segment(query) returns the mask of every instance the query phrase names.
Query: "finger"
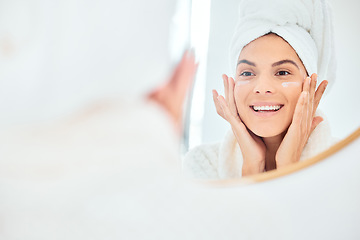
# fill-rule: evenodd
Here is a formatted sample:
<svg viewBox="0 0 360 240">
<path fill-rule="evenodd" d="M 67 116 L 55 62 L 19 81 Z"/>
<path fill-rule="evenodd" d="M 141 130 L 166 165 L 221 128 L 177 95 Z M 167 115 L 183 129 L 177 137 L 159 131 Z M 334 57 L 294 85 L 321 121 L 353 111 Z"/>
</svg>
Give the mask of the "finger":
<svg viewBox="0 0 360 240">
<path fill-rule="evenodd" d="M 311 77 L 306 77 L 303 84 L 303 92 L 306 92 L 306 97 L 302 96 L 304 97 L 304 102 L 302 103 L 303 109 L 304 112 L 303 112 L 301 120 L 303 122 L 301 123 L 304 128 L 304 129 L 308 129 L 307 127 L 309 119 L 308 108 L 308 103 L 310 92 L 310 86 L 312 81 Z"/>
<path fill-rule="evenodd" d="M 323 80 L 317 89 L 315 93 L 314 100 L 314 105 L 313 114 L 315 114 L 317 108 L 323 95 L 328 84 L 328 82 L 329 81 L 325 80 L 324 81 Z"/>
<path fill-rule="evenodd" d="M 296 106 L 295 109 L 293 117 L 292 125 L 295 124 L 295 126 L 300 126 L 302 122 L 303 118 L 304 107 L 306 99 L 308 95 L 309 94 L 305 91 L 303 91 L 300 95 Z"/>
<path fill-rule="evenodd" d="M 304 125 L 306 129 L 307 134 L 310 134 L 312 119 L 313 121 L 313 103 L 315 90 L 316 86 L 316 82 L 317 74 L 313 73 L 309 79 L 309 88 L 308 97 L 305 102 L 304 108 L 306 115 L 305 114 L 305 119 L 306 123 Z"/>
<path fill-rule="evenodd" d="M 165 109 L 173 119 L 176 126 L 176 129 L 180 131 L 181 127 L 183 104 L 188 90 L 189 90 L 194 78 L 198 65 L 199 64 L 195 64 L 195 57 L 193 53 L 189 51 L 186 51 L 183 56 L 180 62 L 176 67 L 173 72 L 170 78 L 166 83 L 149 93 L 147 97 L 148 99 L 157 103 Z"/>
<path fill-rule="evenodd" d="M 304 100 L 305 100 L 303 106 L 303 116 L 302 120 L 304 129 L 307 134 L 310 132 L 311 123 L 312 115 L 312 110 L 310 102 L 310 95 L 308 91 L 307 93 Z"/>
<path fill-rule="evenodd" d="M 323 121 L 323 118 L 319 116 L 315 117 L 313 119 L 310 133 L 314 132 L 313 131 L 319 124 L 320 123 Z"/>
<path fill-rule="evenodd" d="M 222 75 L 224 85 L 225 97 L 227 103 L 228 101 L 228 76 L 225 74 Z"/>
<path fill-rule="evenodd" d="M 312 74 L 310 80 L 311 80 L 310 85 L 309 93 L 310 95 L 310 99 L 314 96 L 317 82 L 317 76 L 318 78 L 317 74 L 313 73 L 315 74 Z"/>
<path fill-rule="evenodd" d="M 187 92 L 192 84 L 198 66 L 195 62 L 195 57 L 192 51 L 187 50 L 183 55 L 181 60 L 174 70 L 168 82 L 156 90 L 155 93 L 165 96 L 170 99 L 173 105 L 182 105 L 185 98 Z"/>
<path fill-rule="evenodd" d="M 234 80 L 231 76 L 229 79 L 228 77 L 229 87 L 229 98 L 228 103 L 231 111 L 233 115 L 233 116 L 237 117 L 238 115 L 236 104 L 234 96 L 234 87 L 235 85 Z"/>
<path fill-rule="evenodd" d="M 195 57 L 192 51 L 187 50 L 183 55 L 181 60 L 173 71 L 171 76 L 167 82 L 153 90 L 153 91 L 149 93 L 148 98 L 152 99 L 153 98 L 163 98 L 167 101 L 171 99 L 171 104 L 176 105 L 182 104 L 186 94 L 190 87 L 193 81 L 198 65 L 199 64 L 195 64 Z"/>
<path fill-rule="evenodd" d="M 306 77 L 303 84 L 303 91 L 309 92 L 311 79 L 310 77 Z"/>
<path fill-rule="evenodd" d="M 184 53 L 180 62 L 175 70 L 173 75 L 169 82 L 168 86 L 166 86 L 166 94 L 167 96 L 165 100 L 169 106 L 170 110 L 174 114 L 176 118 L 181 119 L 184 101 L 188 91 L 193 82 L 198 65 L 195 62 L 195 56 L 193 52 L 188 50 Z"/>
<path fill-rule="evenodd" d="M 218 99 L 219 94 L 218 93 L 216 90 L 212 90 L 213 98 L 214 103 L 216 108 L 216 111 L 218 114 L 219 115 L 226 120 L 224 114 L 224 113 L 221 107 L 220 103 Z"/>
<path fill-rule="evenodd" d="M 170 81 L 170 83 L 173 87 L 174 91 L 179 97 L 181 101 L 182 102 L 188 90 L 192 84 L 198 67 L 198 65 L 195 61 L 195 56 L 193 52 L 189 50 L 184 53 L 184 54 L 179 66 L 176 70 L 176 74 L 174 78 Z"/>
<path fill-rule="evenodd" d="M 226 101 L 223 96 L 219 95 L 218 98 L 221 107 L 224 113 L 224 115 L 226 119 L 232 126 L 236 126 L 238 122 L 238 120 L 232 115 L 231 111 L 227 105 Z"/>
<path fill-rule="evenodd" d="M 317 80 L 317 74 L 314 73 L 313 75 L 312 73 L 311 80 L 309 94 L 309 99 L 310 97 L 309 104 L 311 116 L 309 117 L 313 118 L 314 115 L 312 115 L 314 107 L 314 97 L 316 88 Z"/>
</svg>

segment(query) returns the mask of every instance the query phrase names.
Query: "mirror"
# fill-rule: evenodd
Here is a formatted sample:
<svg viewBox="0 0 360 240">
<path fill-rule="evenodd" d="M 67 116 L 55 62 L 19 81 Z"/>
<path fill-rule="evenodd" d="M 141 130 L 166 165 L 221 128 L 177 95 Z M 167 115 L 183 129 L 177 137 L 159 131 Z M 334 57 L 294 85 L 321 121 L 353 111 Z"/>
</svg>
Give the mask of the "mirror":
<svg viewBox="0 0 360 240">
<path fill-rule="evenodd" d="M 219 116 L 216 112 L 212 97 L 212 89 L 216 89 L 220 94 L 224 93 L 221 75 L 224 73 L 229 74 L 232 72 L 229 66 L 229 47 L 231 38 L 237 21 L 238 1 L 232 0 L 225 1 L 227 2 L 211 1 L 209 9 L 209 16 L 201 16 L 209 22 L 208 46 L 207 51 L 200 60 L 199 72 L 196 81 L 192 94 L 191 109 L 189 116 L 189 131 L 188 146 L 190 149 L 201 144 L 206 144 L 223 141 L 225 134 L 230 128 L 229 124 Z M 355 27 L 355 23 L 360 22 L 360 15 L 356 12 L 360 7 L 360 2 L 353 0 L 339 1 L 341 0 L 328 0 L 332 7 L 334 28 L 335 47 L 337 62 L 337 71 L 336 80 L 330 90 L 328 88 L 320 103 L 319 108 L 325 115 L 330 126 L 332 136 L 338 140 L 342 140 L 353 132 L 359 127 L 360 119 L 360 111 L 354 110 L 354 106 L 360 102 L 360 97 L 357 91 L 360 87 L 360 83 L 357 77 L 356 69 L 360 66 L 360 60 L 358 56 L 360 53 L 360 29 Z"/>
<path fill-rule="evenodd" d="M 205 183 L 216 187 L 237 186 L 252 183 L 256 183 L 270 180 L 278 178 L 298 171 L 306 168 L 323 160 L 327 158 L 331 158 L 338 162 L 347 157 L 350 161 L 354 161 L 360 140 L 360 128 L 358 128 L 348 136 L 329 148 L 325 151 L 305 161 L 301 161 L 295 164 L 293 164 L 281 169 L 253 175 L 248 177 L 244 177 L 240 179 L 221 180 L 209 181 Z M 352 149 L 350 154 L 344 154 L 350 150 L 348 149 Z"/>
</svg>

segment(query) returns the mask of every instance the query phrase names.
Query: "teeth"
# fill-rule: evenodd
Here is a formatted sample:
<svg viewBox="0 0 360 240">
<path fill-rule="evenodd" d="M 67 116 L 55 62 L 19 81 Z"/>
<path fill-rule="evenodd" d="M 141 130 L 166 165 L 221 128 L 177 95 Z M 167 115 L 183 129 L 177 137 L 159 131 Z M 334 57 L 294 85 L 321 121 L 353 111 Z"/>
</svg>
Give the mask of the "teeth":
<svg viewBox="0 0 360 240">
<path fill-rule="evenodd" d="M 271 110 L 274 111 L 275 109 L 275 111 L 280 109 L 282 107 L 279 105 L 275 105 L 277 106 L 253 106 L 253 109 L 257 111 L 267 111 Z"/>
</svg>

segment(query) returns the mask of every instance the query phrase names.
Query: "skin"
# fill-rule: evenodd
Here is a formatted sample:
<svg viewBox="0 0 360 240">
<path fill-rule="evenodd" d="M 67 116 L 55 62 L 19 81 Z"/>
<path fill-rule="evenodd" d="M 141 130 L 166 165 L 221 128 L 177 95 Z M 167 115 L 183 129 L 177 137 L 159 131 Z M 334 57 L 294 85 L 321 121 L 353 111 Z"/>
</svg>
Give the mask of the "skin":
<svg viewBox="0 0 360 240">
<path fill-rule="evenodd" d="M 192 84 L 198 65 L 195 61 L 195 57 L 193 51 L 186 51 L 183 56 L 180 62 L 175 69 L 169 79 L 164 85 L 157 88 L 148 94 L 147 99 L 160 105 L 168 114 L 172 120 L 176 131 L 179 135 L 181 133 L 183 104 L 186 96 L 186 94 Z"/>
<path fill-rule="evenodd" d="M 243 155 L 243 162 L 242 175 L 245 176 L 283 167 L 298 161 L 311 133 L 323 119 L 314 115 L 327 84 L 325 79 L 316 90 L 317 75 L 313 74 L 309 78 L 301 61 L 292 47 L 280 37 L 274 34 L 268 34 L 253 41 L 243 48 L 238 60 L 235 79 L 223 75 L 225 91 L 225 98 L 213 90 L 213 98 L 218 114 L 230 123 L 233 131 Z M 252 105 L 278 105 L 282 107 L 274 114 L 264 114 L 254 111 Z"/>
</svg>

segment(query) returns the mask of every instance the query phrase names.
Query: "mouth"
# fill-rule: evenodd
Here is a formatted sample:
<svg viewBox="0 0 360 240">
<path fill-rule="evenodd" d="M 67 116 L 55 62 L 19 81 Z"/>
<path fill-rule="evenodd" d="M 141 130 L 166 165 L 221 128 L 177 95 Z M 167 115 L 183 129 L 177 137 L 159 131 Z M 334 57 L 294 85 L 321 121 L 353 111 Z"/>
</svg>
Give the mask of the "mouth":
<svg viewBox="0 0 360 240">
<path fill-rule="evenodd" d="M 284 105 L 282 104 L 276 104 L 272 105 L 251 105 L 249 106 L 253 111 L 263 113 L 267 113 L 276 112 L 280 110 Z"/>
</svg>

